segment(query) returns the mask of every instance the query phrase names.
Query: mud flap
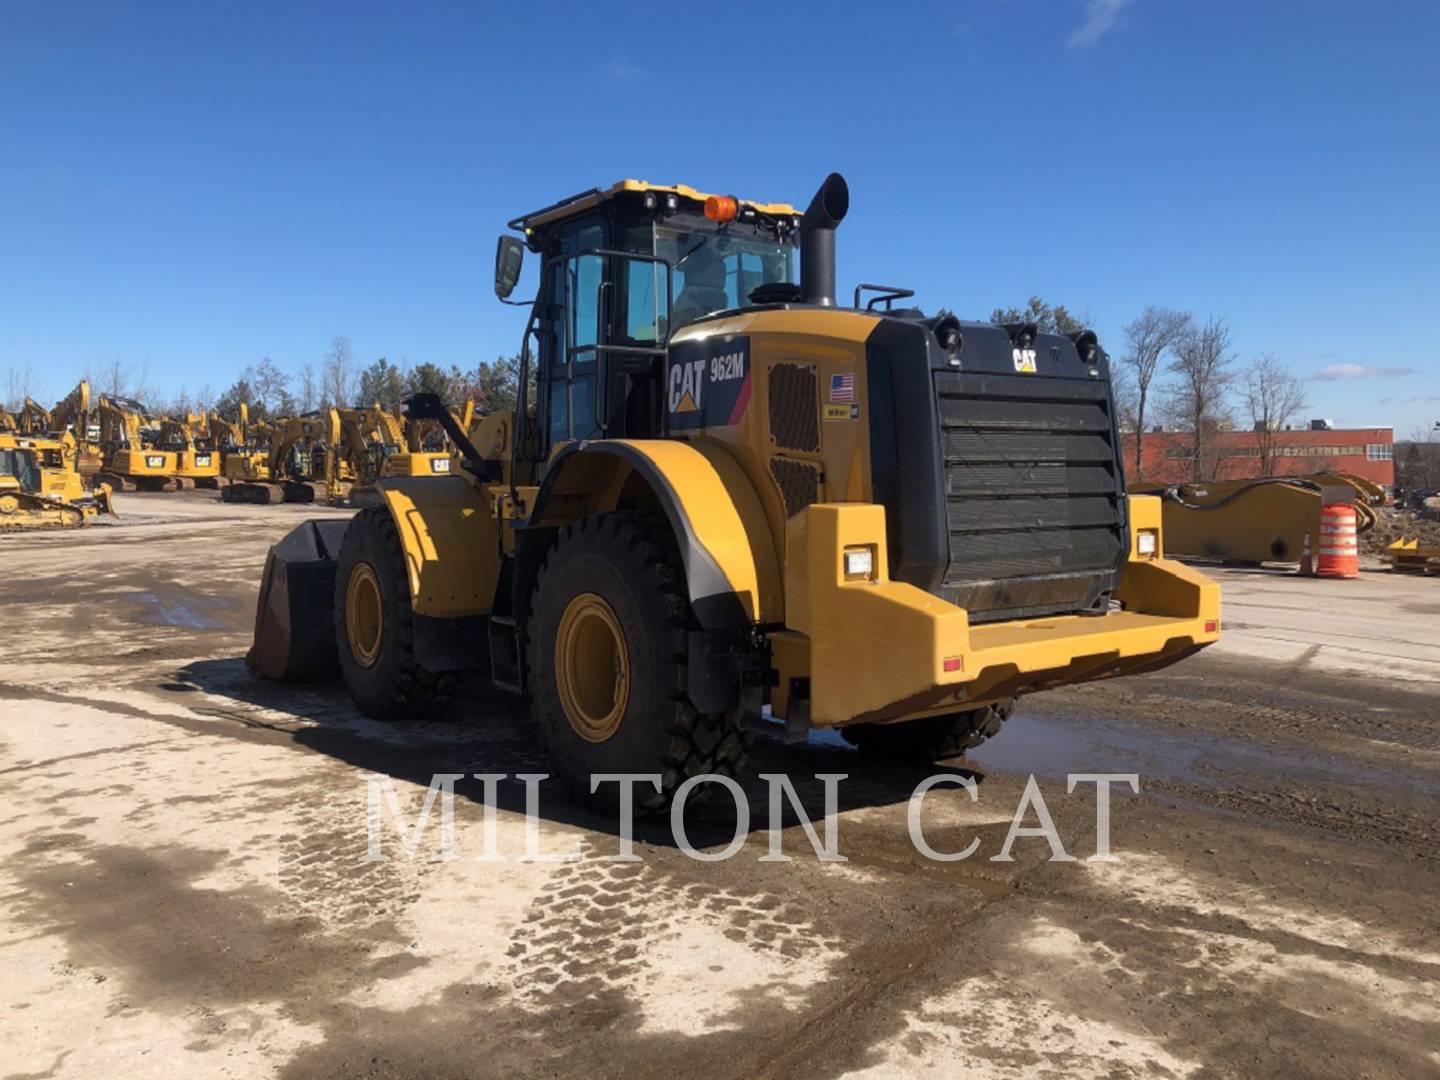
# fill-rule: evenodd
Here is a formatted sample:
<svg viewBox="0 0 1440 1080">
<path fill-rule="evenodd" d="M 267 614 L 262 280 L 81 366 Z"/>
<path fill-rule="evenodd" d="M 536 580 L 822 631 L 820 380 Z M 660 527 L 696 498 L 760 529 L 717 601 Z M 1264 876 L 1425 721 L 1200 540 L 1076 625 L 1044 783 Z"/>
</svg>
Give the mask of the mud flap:
<svg viewBox="0 0 1440 1080">
<path fill-rule="evenodd" d="M 339 674 L 339 666 L 334 624 L 334 597 L 336 566 L 348 520 L 311 520 L 298 527 L 269 549 L 258 600 L 253 645 L 245 658 L 248 668 L 265 677 L 280 680 Z"/>
<path fill-rule="evenodd" d="M 718 629 L 689 631 L 686 694 L 698 712 L 705 714 L 717 714 L 738 709 L 742 717 L 758 719 L 763 703 L 764 685 L 769 673 L 768 657 L 754 649 L 747 631 Z"/>
</svg>

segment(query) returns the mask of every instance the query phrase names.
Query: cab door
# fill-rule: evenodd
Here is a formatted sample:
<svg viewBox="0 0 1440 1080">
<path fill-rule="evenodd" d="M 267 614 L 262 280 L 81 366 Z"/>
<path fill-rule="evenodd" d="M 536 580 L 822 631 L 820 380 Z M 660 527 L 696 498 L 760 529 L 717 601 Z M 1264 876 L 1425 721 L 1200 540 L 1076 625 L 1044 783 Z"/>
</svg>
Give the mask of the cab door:
<svg viewBox="0 0 1440 1080">
<path fill-rule="evenodd" d="M 613 250 L 605 246 L 606 228 L 598 215 L 567 223 L 543 271 L 537 374 L 540 416 L 538 425 L 543 441 L 539 457 L 547 461 L 558 445 L 581 439 L 633 437 L 660 433 L 659 382 L 663 370 L 665 318 L 668 313 L 669 266 L 650 253 Z"/>
</svg>

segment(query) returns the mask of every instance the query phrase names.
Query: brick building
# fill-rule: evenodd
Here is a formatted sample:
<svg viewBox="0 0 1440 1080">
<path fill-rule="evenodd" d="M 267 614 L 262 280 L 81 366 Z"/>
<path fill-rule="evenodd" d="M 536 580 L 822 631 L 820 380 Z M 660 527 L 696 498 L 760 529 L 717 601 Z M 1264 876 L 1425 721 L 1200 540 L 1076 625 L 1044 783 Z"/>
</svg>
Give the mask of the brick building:
<svg viewBox="0 0 1440 1080">
<path fill-rule="evenodd" d="M 1394 433 L 1392 428 L 1292 430 L 1272 432 L 1276 475 L 1298 475 L 1330 471 L 1356 475 L 1388 488 L 1395 486 Z M 1258 478 L 1261 474 L 1261 459 L 1264 434 L 1247 431 L 1220 431 L 1209 435 L 1204 453 L 1206 479 L 1220 480 Z M 1146 432 L 1144 436 L 1144 483 L 1182 483 L 1192 479 L 1192 436 L 1187 432 Z M 1137 482 L 1135 432 L 1126 432 L 1122 437 L 1125 446 L 1126 478 L 1131 483 Z"/>
</svg>

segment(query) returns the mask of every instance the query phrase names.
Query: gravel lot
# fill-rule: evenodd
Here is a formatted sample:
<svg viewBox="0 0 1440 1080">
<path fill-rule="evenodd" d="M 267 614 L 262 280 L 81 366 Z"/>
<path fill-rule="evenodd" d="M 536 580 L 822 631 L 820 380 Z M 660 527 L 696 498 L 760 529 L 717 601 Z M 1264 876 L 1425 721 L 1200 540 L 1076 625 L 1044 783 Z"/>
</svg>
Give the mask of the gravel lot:
<svg viewBox="0 0 1440 1080">
<path fill-rule="evenodd" d="M 998 739 L 947 768 L 917 769 L 863 759 L 829 734 L 797 747 L 763 735 L 751 760 L 751 831 L 733 859 L 704 863 L 685 856 L 661 822 L 637 828 L 637 862 L 615 862 L 617 823 L 592 817 L 542 783 L 538 836 L 526 837 L 521 783 L 500 782 L 491 861 L 480 781 L 457 784 L 453 861 L 441 861 L 438 820 L 408 859 L 388 822 L 382 862 L 365 861 L 369 776 L 388 777 L 412 818 L 434 773 L 544 773 L 521 707 L 502 696 L 473 691 L 453 718 L 394 728 L 360 718 L 336 683 L 285 687 L 252 679 L 243 667 L 265 548 L 315 509 L 225 506 L 200 492 L 117 498 L 123 524 L 0 540 L 7 635 L 0 671 L 0 1071 L 13 1076 L 514 1076 L 662 1077 L 1253 1076 L 1409 1077 L 1440 1071 L 1440 800 L 1440 582 L 1371 571 L 1355 582 L 1315 582 L 1275 572 L 1215 569 L 1225 588 L 1225 640 L 1216 648 L 1164 673 L 1027 698 Z M 820 827 L 823 773 L 848 775 L 839 785 L 838 863 L 817 860 L 792 814 L 782 838 L 791 862 L 767 862 L 767 773 L 790 773 Z M 1020 837 L 1011 862 L 994 862 L 1032 770 L 1072 862 L 1051 862 L 1045 838 Z M 1113 795 L 1112 862 L 1086 860 L 1096 850 L 1094 785 L 1066 794 L 1066 772 L 1139 773 L 1141 793 Z M 917 782 L 936 771 L 977 778 L 979 799 L 939 786 L 924 801 L 925 837 L 937 850 L 980 849 L 962 862 L 927 861 L 908 840 L 906 807 Z M 691 809 L 690 840 L 711 853 L 729 840 L 735 808 L 724 798 Z M 526 861 L 527 841 L 546 854 L 578 852 L 575 861 Z"/>
</svg>

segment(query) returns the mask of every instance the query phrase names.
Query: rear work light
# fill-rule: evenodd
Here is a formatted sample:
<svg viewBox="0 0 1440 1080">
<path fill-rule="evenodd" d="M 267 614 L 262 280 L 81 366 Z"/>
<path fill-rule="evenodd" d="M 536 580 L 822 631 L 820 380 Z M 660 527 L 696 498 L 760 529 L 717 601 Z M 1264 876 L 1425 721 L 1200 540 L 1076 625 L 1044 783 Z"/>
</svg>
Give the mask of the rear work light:
<svg viewBox="0 0 1440 1080">
<path fill-rule="evenodd" d="M 1157 555 L 1159 547 L 1159 538 L 1157 530 L 1147 529 L 1142 529 L 1137 532 L 1137 553 L 1142 556 L 1152 558 Z"/>
<path fill-rule="evenodd" d="M 858 580 L 874 580 L 874 547 L 868 546 L 848 547 L 843 550 L 843 571 L 845 580 L 849 581 Z"/>
</svg>

